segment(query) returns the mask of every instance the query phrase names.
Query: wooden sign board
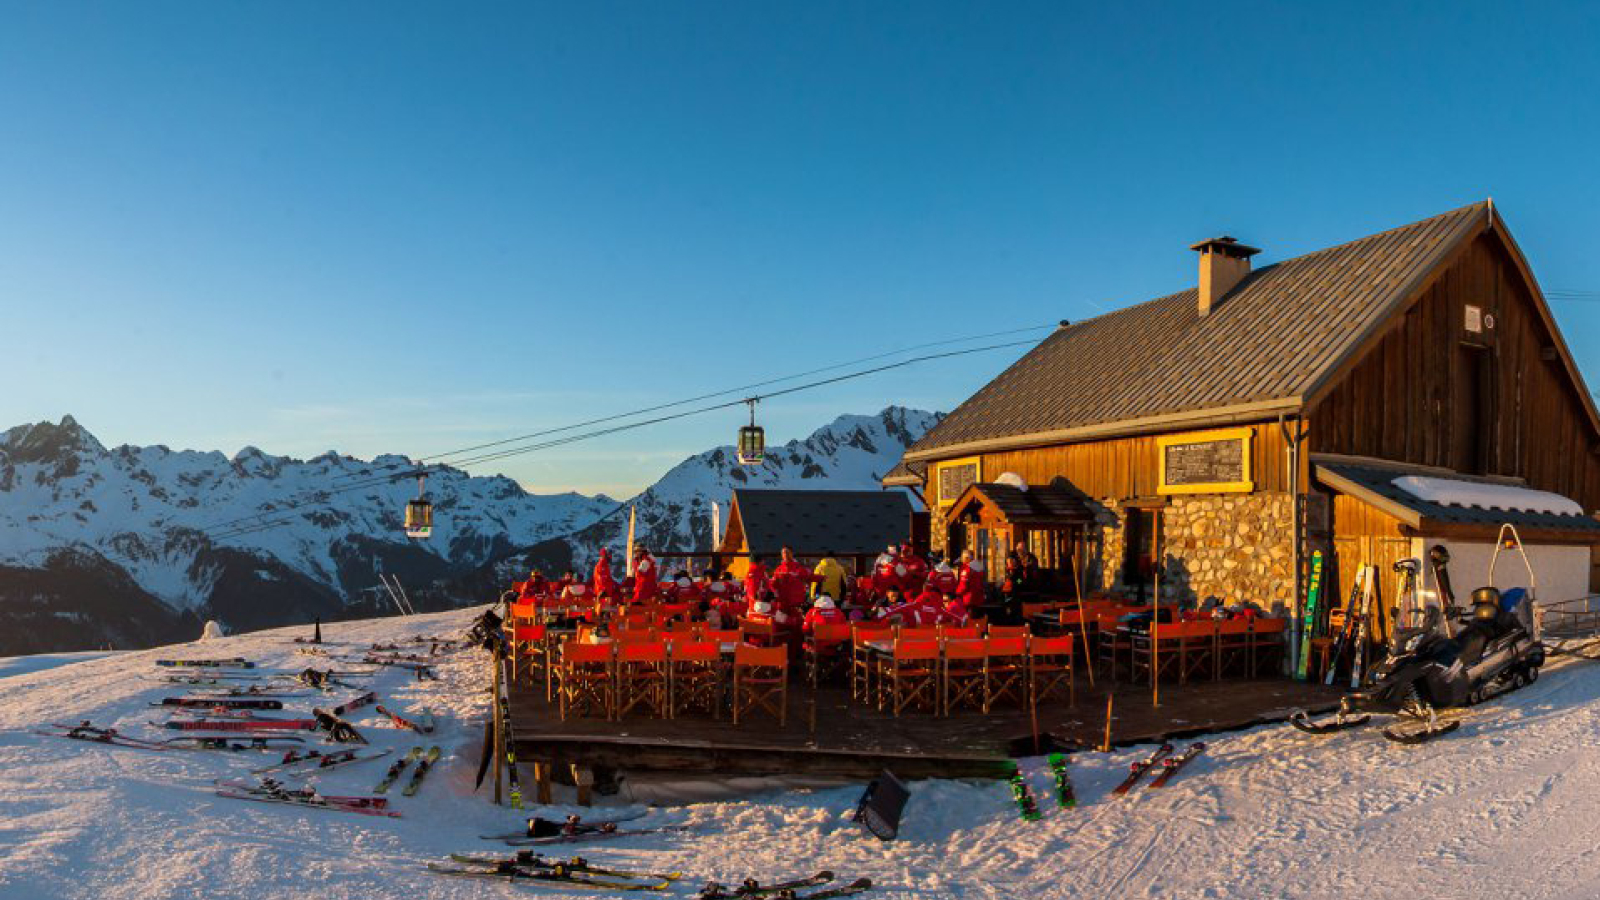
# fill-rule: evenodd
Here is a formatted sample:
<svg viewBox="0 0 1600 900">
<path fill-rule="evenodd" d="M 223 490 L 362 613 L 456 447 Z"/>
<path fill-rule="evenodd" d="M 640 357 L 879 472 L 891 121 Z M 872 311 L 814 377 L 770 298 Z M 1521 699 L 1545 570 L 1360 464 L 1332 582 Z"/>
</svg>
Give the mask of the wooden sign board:
<svg viewBox="0 0 1600 900">
<path fill-rule="evenodd" d="M 1249 492 L 1254 489 L 1251 471 L 1251 440 L 1254 432 L 1248 427 L 1157 437 L 1159 476 L 1158 494 Z"/>
<path fill-rule="evenodd" d="M 967 487 L 979 480 L 980 470 L 980 460 L 976 458 L 939 463 L 936 471 L 938 490 L 938 501 L 941 506 L 947 506 L 953 503 Z"/>
</svg>

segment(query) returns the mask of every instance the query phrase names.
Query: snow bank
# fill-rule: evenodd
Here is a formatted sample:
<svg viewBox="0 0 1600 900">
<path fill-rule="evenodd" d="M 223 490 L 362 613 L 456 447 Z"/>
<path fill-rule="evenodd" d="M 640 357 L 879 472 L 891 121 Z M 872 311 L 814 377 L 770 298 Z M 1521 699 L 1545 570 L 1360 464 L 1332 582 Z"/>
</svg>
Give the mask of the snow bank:
<svg viewBox="0 0 1600 900">
<path fill-rule="evenodd" d="M 615 865 L 686 872 L 682 885 L 662 896 L 687 900 L 703 880 L 780 879 L 827 868 L 846 878 L 869 876 L 881 886 L 866 899 L 1032 900 L 1036 898 L 1258 898 L 1579 897 L 1600 895 L 1600 854 L 1593 853 L 1592 823 L 1600 819 L 1600 668 L 1577 664 L 1547 670 L 1538 684 L 1473 709 L 1456 735 L 1416 749 L 1392 746 L 1368 730 L 1315 739 L 1281 726 L 1223 735 L 1169 787 L 1115 798 L 1109 792 L 1145 748 L 1073 757 L 1079 808 L 1056 808 L 1040 759 L 1022 761 L 1045 815 L 1035 823 L 1021 822 L 1002 783 L 942 781 L 914 782 L 899 840 L 881 844 L 847 820 L 862 786 L 785 790 L 650 811 L 632 827 L 687 823 L 693 831 L 555 848 Z M 151 736 L 152 701 L 178 692 L 152 679 L 154 658 L 243 655 L 280 670 L 327 665 L 326 658 L 296 654 L 300 627 L 76 662 L 7 678 L 0 693 L 0 900 L 150 900 L 154 898 L 371 900 L 377 898 L 612 897 L 606 892 L 553 891 L 429 875 L 422 865 L 451 851 L 503 849 L 477 836 L 517 828 L 522 813 L 494 806 L 472 787 L 486 702 L 486 665 L 475 650 L 442 661 L 437 682 L 417 682 L 392 669 L 372 680 L 386 707 L 436 710 L 444 759 L 418 796 L 392 800 L 405 818 L 391 820 L 221 799 L 210 783 L 263 764 L 263 754 L 161 753 L 106 748 L 31 733 L 45 722 L 88 720 Z M 460 630 L 474 610 L 325 626 L 330 653 Z M 381 774 L 381 762 L 327 772 L 318 785 L 329 793 L 368 793 Z M 349 717 L 378 747 L 401 750 L 419 742 L 367 708 Z M 538 812 L 557 819 L 574 808 L 560 805 Z M 627 804 L 609 814 L 634 815 L 644 810 Z"/>
</svg>

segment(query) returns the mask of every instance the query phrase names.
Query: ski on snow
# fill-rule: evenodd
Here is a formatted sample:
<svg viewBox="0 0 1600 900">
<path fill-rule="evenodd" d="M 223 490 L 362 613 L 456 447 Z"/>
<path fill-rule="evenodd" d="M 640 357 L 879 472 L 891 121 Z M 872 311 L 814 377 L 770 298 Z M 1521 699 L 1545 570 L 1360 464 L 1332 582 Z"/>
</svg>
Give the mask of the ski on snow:
<svg viewBox="0 0 1600 900">
<path fill-rule="evenodd" d="M 378 713 L 387 717 L 399 728 L 409 729 L 421 734 L 430 734 L 434 731 L 435 723 L 431 710 L 425 707 L 422 716 L 415 721 L 407 718 L 381 705 L 375 707 Z"/>
<path fill-rule="evenodd" d="M 1018 766 L 1013 762 L 1011 768 L 1011 772 L 1007 780 L 1013 801 L 1017 807 L 1023 819 L 1027 821 L 1036 821 L 1041 815 L 1037 802 L 1032 793 Z"/>
<path fill-rule="evenodd" d="M 1163 744 L 1147 757 L 1131 764 L 1128 776 L 1113 791 L 1113 795 L 1126 795 L 1143 776 L 1149 770 L 1159 764 L 1175 750 L 1171 744 Z"/>
<path fill-rule="evenodd" d="M 564 867 L 570 871 L 593 875 L 611 876 L 665 882 L 675 881 L 682 877 L 683 872 L 654 873 L 628 869 L 621 869 L 595 866 L 581 856 L 567 859 L 555 859 L 547 858 L 533 851 L 523 850 L 509 858 L 482 854 L 450 854 L 450 859 L 461 864 L 493 867 L 510 866 L 544 869 Z"/>
<path fill-rule="evenodd" d="M 411 778 L 402 792 L 404 796 L 412 796 L 416 794 L 428 773 L 441 754 L 441 750 L 437 745 L 429 749 L 427 753 L 417 765 Z"/>
<path fill-rule="evenodd" d="M 539 868 L 504 865 L 489 867 L 429 862 L 427 866 L 428 871 L 447 876 L 504 880 L 556 887 L 617 891 L 665 891 L 673 882 L 649 883 L 633 882 L 609 878 L 588 878 L 582 870 L 572 870 L 565 867 Z"/>
<path fill-rule="evenodd" d="M 783 892 L 818 886 L 832 882 L 835 876 L 833 872 L 824 870 L 808 877 L 779 882 L 761 883 L 753 879 L 748 879 L 737 887 L 730 887 L 714 882 L 707 883 L 695 896 L 697 900 L 742 900 L 742 898 L 763 897 Z"/>
<path fill-rule="evenodd" d="M 406 755 L 393 763 L 375 789 L 375 793 L 384 794 L 395 782 L 409 765 L 421 757 L 423 751 L 420 746 L 414 746 Z"/>
<path fill-rule="evenodd" d="M 216 795 L 229 798 L 292 805 L 377 816 L 400 817 L 400 812 L 388 808 L 388 798 L 375 797 L 323 795 L 310 788 L 289 788 L 271 778 L 264 778 L 255 784 L 238 781 L 218 781 Z"/>
<path fill-rule="evenodd" d="M 1148 787 L 1151 789 L 1163 787 L 1186 765 L 1205 751 L 1206 745 L 1202 742 L 1197 742 L 1189 746 L 1181 753 L 1176 756 L 1169 756 L 1160 762 L 1160 772 L 1151 782 Z"/>
<path fill-rule="evenodd" d="M 255 774 L 260 774 L 291 769 L 302 769 L 308 772 L 325 770 L 384 757 L 391 754 L 392 750 L 385 750 L 364 754 L 355 748 L 326 752 L 315 750 L 304 751 L 292 750 L 284 754 L 280 761 L 274 764 L 251 770 Z"/>
<path fill-rule="evenodd" d="M 691 826 L 679 825 L 642 829 L 623 829 L 599 830 L 537 837 L 503 838 L 504 843 L 514 846 L 532 846 L 580 842 L 610 838 L 684 832 L 692 830 Z"/>
</svg>

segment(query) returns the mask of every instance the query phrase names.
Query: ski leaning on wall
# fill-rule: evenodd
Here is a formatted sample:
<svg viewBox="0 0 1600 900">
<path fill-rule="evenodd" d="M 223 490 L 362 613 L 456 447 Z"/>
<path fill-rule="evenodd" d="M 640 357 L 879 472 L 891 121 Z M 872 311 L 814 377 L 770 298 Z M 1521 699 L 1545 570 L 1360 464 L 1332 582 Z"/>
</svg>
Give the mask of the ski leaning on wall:
<svg viewBox="0 0 1600 900">
<path fill-rule="evenodd" d="M 1300 681 L 1307 681 L 1311 645 L 1321 591 L 1323 572 L 1323 553 L 1319 550 L 1312 555 L 1311 574 L 1303 617 L 1296 620 L 1292 646 L 1295 650 L 1295 678 Z"/>
</svg>

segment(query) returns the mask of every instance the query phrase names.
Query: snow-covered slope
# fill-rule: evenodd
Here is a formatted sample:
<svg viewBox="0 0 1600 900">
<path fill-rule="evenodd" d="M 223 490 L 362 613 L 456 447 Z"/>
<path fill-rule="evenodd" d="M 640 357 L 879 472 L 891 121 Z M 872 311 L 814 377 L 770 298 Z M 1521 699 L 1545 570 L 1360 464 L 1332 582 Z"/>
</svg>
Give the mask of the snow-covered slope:
<svg viewBox="0 0 1600 900">
<path fill-rule="evenodd" d="M 200 617 L 216 617 L 239 629 L 374 608 L 370 592 L 379 569 L 395 572 L 414 587 L 467 571 L 506 551 L 584 527 L 616 505 L 607 498 L 571 494 L 536 497 L 506 477 L 474 477 L 450 468 L 429 475 L 428 489 L 435 502 L 435 532 L 429 541 L 409 541 L 401 531 L 403 508 L 417 488 L 409 479 L 362 485 L 364 473 L 407 471 L 407 460 L 387 455 L 367 462 L 332 453 L 302 461 L 246 448 L 231 458 L 217 452 L 172 451 L 163 446 L 106 448 L 69 416 L 60 422 L 20 426 L 0 434 L 0 576 L 0 622 L 9 618 L 36 640 L 29 644 L 0 638 L 0 652 L 149 642 Z M 126 597 L 125 607 L 141 606 L 135 622 L 117 622 L 129 609 L 91 609 L 95 593 Z M 276 523 L 276 527 L 245 530 L 258 521 Z M 69 634 L 80 639 L 75 645 L 59 642 Z M 284 505 L 316 501 L 281 513 Z"/>
<path fill-rule="evenodd" d="M 863 900 L 1040 900 L 1123 897 L 1414 900 L 1418 898 L 1576 898 L 1600 895 L 1600 863 L 1591 826 L 1600 816 L 1600 667 L 1579 661 L 1551 666 L 1537 684 L 1474 708 L 1457 733 L 1420 748 L 1394 746 L 1368 730 L 1315 739 L 1281 725 L 1207 738 L 1210 749 L 1166 788 L 1116 797 L 1109 791 L 1147 747 L 1072 756 L 1079 807 L 1061 810 L 1049 799 L 1040 759 L 1022 760 L 1044 811 L 1039 822 L 1023 823 L 1000 782 L 914 782 L 898 840 L 880 844 L 848 821 L 862 786 L 766 793 L 744 799 L 644 810 L 625 792 L 584 813 L 590 819 L 647 812 L 629 827 L 687 824 L 690 832 L 552 848 L 553 856 L 579 852 L 597 863 L 686 873 L 664 897 L 687 900 L 704 880 L 781 879 L 828 868 L 845 880 L 867 875 L 880 886 Z M 209 900 L 534 897 L 576 892 L 441 878 L 422 868 L 447 853 L 504 851 L 478 835 L 513 830 L 525 814 L 561 818 L 572 806 L 517 811 L 489 803 L 486 789 L 473 793 L 489 670 L 476 650 L 452 655 L 439 665 L 440 681 L 418 683 L 396 669 L 372 679 L 383 703 L 411 711 L 427 704 L 440 713 L 441 765 L 416 797 L 392 796 L 403 818 L 385 819 L 236 801 L 214 797 L 211 782 L 264 764 L 262 754 L 118 750 L 31 733 L 44 723 L 88 719 L 142 736 L 163 736 L 146 704 L 173 693 L 151 679 L 154 658 L 244 655 L 277 672 L 306 666 L 289 639 L 298 628 L 108 657 L 0 679 L 0 900 L 148 900 L 203 897 Z M 333 651 L 458 631 L 476 611 L 461 610 L 427 616 L 339 624 L 325 630 Z M 370 762 L 324 774 L 317 786 L 328 793 L 370 793 L 384 763 Z M 350 716 L 376 748 L 400 751 L 418 743 L 417 736 L 388 728 L 370 709 Z M 570 788 L 556 785 L 557 803 L 571 803 Z M 586 890 L 585 897 L 629 896 Z"/>
<path fill-rule="evenodd" d="M 636 540 L 653 551 L 703 550 L 712 546 L 712 503 L 721 504 L 722 526 L 726 528 L 731 492 L 737 488 L 878 490 L 880 478 L 898 462 L 905 450 L 941 420 L 943 414 L 892 406 L 873 416 L 843 415 L 804 438 L 768 448 L 764 464 L 752 467 L 740 465 L 730 444 L 690 457 L 667 472 L 657 483 L 628 502 L 637 510 Z M 626 542 L 627 516 L 619 511 L 572 535 L 559 538 L 503 560 L 493 571 L 502 581 L 533 563 L 557 570 L 573 564 L 586 571 L 604 545 L 619 550 Z"/>
</svg>

